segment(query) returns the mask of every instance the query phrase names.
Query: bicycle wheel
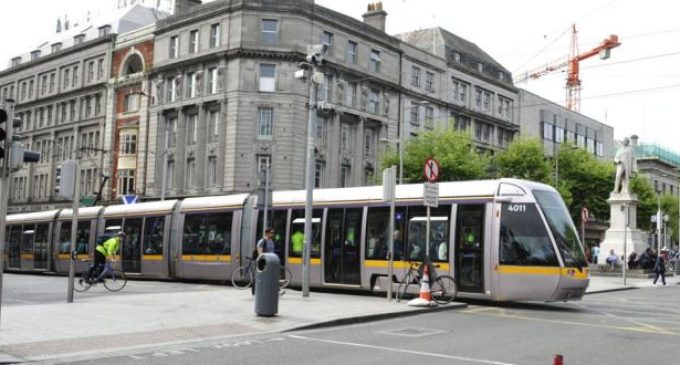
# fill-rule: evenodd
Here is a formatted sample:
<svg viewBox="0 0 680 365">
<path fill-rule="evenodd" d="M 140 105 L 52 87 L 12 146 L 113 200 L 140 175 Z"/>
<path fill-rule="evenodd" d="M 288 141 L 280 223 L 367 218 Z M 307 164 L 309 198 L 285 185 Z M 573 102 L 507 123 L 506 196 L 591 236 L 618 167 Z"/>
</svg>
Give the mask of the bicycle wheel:
<svg viewBox="0 0 680 365">
<path fill-rule="evenodd" d="M 88 290 L 92 285 L 92 281 L 88 280 L 87 276 L 88 272 L 86 271 L 82 273 L 81 273 L 75 278 L 74 283 L 74 290 L 77 292 L 84 292 Z"/>
<path fill-rule="evenodd" d="M 279 285 L 280 289 L 283 289 L 287 287 L 290 283 L 292 277 L 292 273 L 290 269 L 286 267 L 281 267 L 280 271 L 281 271 L 279 279 Z"/>
<path fill-rule="evenodd" d="M 245 266 L 238 267 L 233 270 L 231 274 L 231 281 L 233 286 L 238 289 L 243 290 L 247 289 L 252 285 L 253 277 L 252 273 L 248 265 L 243 265 Z"/>
<path fill-rule="evenodd" d="M 454 300 L 456 295 L 456 287 L 455 282 L 453 278 L 447 275 L 440 275 L 433 281 L 431 289 L 431 294 L 432 298 L 436 303 L 441 304 L 447 304 Z"/>
<path fill-rule="evenodd" d="M 108 290 L 114 292 L 120 291 L 126 286 L 127 280 L 124 272 L 116 270 L 114 270 L 110 273 L 107 273 L 104 278 L 104 287 Z"/>
<path fill-rule="evenodd" d="M 408 288 L 411 283 L 411 279 L 410 275 L 406 275 L 399 284 L 397 289 L 396 296 L 397 302 L 400 302 L 405 296 L 407 294 Z"/>
</svg>

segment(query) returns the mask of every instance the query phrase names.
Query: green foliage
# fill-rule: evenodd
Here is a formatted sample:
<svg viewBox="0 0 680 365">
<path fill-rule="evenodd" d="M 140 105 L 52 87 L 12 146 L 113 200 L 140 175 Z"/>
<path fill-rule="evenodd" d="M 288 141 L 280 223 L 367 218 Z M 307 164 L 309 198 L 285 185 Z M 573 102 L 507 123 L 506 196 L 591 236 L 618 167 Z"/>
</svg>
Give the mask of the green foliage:
<svg viewBox="0 0 680 365">
<path fill-rule="evenodd" d="M 416 138 L 410 139 L 405 146 L 404 155 L 404 183 L 415 183 L 423 181 L 423 166 L 427 158 L 433 157 L 441 164 L 441 174 L 440 181 L 455 181 L 472 180 L 486 178 L 486 169 L 489 165 L 490 159 L 488 155 L 478 153 L 472 145 L 471 136 L 467 133 L 457 131 L 451 129 L 437 129 L 419 134 Z M 393 150 L 384 155 L 382 162 L 382 166 L 400 165 L 398 151 Z"/>
<path fill-rule="evenodd" d="M 551 179 L 551 167 L 544 157 L 544 152 L 542 144 L 536 139 L 519 139 L 511 143 L 508 149 L 497 155 L 495 159 L 495 163 L 500 177 L 512 177 L 546 183 L 549 183 Z"/>
<path fill-rule="evenodd" d="M 670 233 L 671 231 L 671 237 L 674 243 L 678 241 L 678 221 L 679 197 L 676 195 L 665 194 L 660 197 L 661 208 L 663 212 L 669 216 L 669 220 L 667 224 L 667 228 Z M 672 244 L 665 244 L 670 248 Z"/>
<path fill-rule="evenodd" d="M 652 226 L 650 219 L 652 215 L 656 214 L 657 210 L 657 197 L 648 179 L 645 178 L 638 175 L 631 180 L 630 185 L 631 192 L 637 195 L 639 201 L 639 205 L 637 208 L 637 227 L 641 230 L 649 230 Z"/>
</svg>

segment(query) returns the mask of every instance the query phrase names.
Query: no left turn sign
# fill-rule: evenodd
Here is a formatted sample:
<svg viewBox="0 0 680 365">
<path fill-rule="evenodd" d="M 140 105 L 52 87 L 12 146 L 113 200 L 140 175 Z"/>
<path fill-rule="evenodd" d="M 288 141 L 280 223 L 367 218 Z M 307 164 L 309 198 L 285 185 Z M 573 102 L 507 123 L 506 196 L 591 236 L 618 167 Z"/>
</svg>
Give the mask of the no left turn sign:
<svg viewBox="0 0 680 365">
<path fill-rule="evenodd" d="M 424 168 L 424 177 L 428 182 L 433 183 L 439 179 L 440 175 L 440 166 L 438 162 L 434 158 L 430 158 L 426 160 Z"/>
</svg>

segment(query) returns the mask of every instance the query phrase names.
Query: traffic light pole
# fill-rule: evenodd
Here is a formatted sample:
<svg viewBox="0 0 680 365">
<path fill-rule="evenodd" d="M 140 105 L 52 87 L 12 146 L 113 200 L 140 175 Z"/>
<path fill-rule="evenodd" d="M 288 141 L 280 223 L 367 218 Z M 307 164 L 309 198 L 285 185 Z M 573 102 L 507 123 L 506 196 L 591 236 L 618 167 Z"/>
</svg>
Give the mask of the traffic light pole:
<svg viewBox="0 0 680 365">
<path fill-rule="evenodd" d="M 6 99 L 5 101 L 9 106 L 9 111 L 6 122 L 6 136 L 4 142 L 4 149 L 5 155 L 2 161 L 2 166 L 0 166 L 0 253 L 4 256 L 6 227 L 6 218 L 8 205 L 9 191 L 9 167 L 10 153 L 9 149 L 12 142 L 14 111 L 14 100 L 10 99 Z M 1 314 L 2 290 L 4 266 L 4 257 L 0 261 L 0 312 Z"/>
<path fill-rule="evenodd" d="M 70 252 L 69 278 L 68 285 L 67 300 L 68 304 L 73 302 L 74 292 L 75 268 L 75 262 L 77 258 L 76 245 L 78 226 L 77 227 L 78 219 L 78 213 L 80 196 L 79 181 L 80 176 L 78 159 L 74 159 L 75 167 L 75 175 L 73 180 L 74 190 L 72 213 L 71 233 Z"/>
</svg>

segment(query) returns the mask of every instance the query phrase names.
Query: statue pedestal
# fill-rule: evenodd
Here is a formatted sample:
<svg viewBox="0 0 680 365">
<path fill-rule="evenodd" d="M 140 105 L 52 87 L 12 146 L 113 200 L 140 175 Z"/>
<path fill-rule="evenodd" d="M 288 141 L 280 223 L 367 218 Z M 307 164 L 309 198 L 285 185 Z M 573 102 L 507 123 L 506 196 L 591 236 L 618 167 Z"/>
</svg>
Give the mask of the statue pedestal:
<svg viewBox="0 0 680 365">
<path fill-rule="evenodd" d="M 606 258 L 612 248 L 618 257 L 624 256 L 624 261 L 619 261 L 619 265 L 627 261 L 627 257 L 631 252 L 635 251 L 639 256 L 648 246 L 645 233 L 637 229 L 637 208 L 639 201 L 635 194 L 623 193 L 616 193 L 612 192 L 608 201 L 610 205 L 610 227 L 605 233 L 605 239 L 600 245 L 600 252 L 598 256 L 598 264 L 606 264 Z M 629 212 L 628 229 L 625 228 L 626 216 L 626 206 Z M 626 251 L 624 255 L 624 233 L 626 237 Z"/>
</svg>

